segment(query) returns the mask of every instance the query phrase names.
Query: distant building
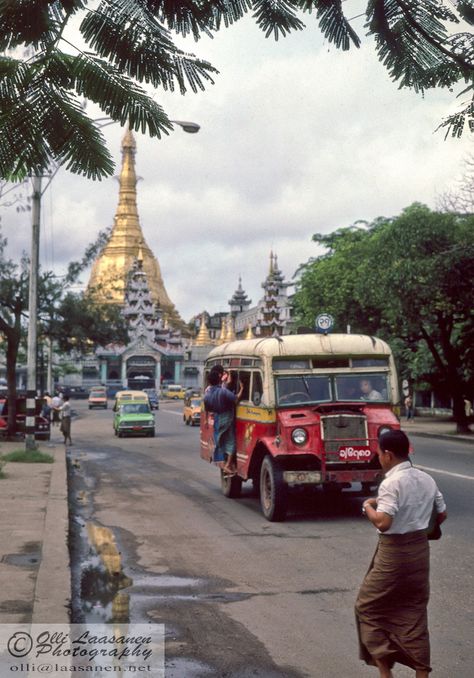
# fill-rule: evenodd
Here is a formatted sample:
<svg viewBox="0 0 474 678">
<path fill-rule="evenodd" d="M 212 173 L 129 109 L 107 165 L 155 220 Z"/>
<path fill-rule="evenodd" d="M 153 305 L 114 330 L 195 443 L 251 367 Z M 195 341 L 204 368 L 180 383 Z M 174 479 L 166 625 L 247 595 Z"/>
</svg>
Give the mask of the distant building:
<svg viewBox="0 0 474 678">
<path fill-rule="evenodd" d="M 237 339 L 251 338 L 257 336 L 269 336 L 289 334 L 292 330 L 291 317 L 291 302 L 287 292 L 292 283 L 286 282 L 277 262 L 277 255 L 271 252 L 269 272 L 262 284 L 264 292 L 262 297 L 255 306 L 251 306 L 251 301 L 247 296 L 242 286 L 242 278 L 239 277 L 238 286 L 229 302 L 229 312 L 211 315 L 205 312 L 193 320 L 199 325 L 203 318 L 208 328 L 211 341 L 215 344 Z"/>
</svg>

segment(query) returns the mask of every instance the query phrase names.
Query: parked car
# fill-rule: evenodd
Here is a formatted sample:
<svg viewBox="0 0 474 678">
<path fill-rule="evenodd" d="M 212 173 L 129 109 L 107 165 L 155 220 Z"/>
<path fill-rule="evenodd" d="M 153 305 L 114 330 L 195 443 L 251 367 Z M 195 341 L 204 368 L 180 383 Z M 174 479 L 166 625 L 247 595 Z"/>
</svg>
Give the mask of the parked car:
<svg viewBox="0 0 474 678">
<path fill-rule="evenodd" d="M 144 392 L 147 394 L 149 401 L 151 409 L 159 410 L 159 400 L 158 395 L 155 389 L 144 389 Z"/>
<path fill-rule="evenodd" d="M 87 399 L 89 394 L 86 388 L 78 386 L 71 386 L 66 388 L 66 394 L 72 399 Z"/>
<path fill-rule="evenodd" d="M 175 399 L 184 399 L 186 393 L 186 389 L 182 386 L 177 384 L 169 384 L 163 388 L 162 394 L 164 398 Z"/>
<path fill-rule="evenodd" d="M 41 413 L 44 402 L 42 398 L 36 398 L 35 417 L 35 439 L 42 440 L 50 440 L 50 422 L 49 418 L 42 415 Z M 16 400 L 16 427 L 15 434 L 24 438 L 26 422 L 26 396 L 18 396 Z M 8 432 L 8 399 L 2 396 L 0 399 L 0 437 L 6 437 Z"/>
<path fill-rule="evenodd" d="M 147 402 L 125 401 L 117 407 L 114 417 L 114 432 L 118 437 L 122 437 L 132 435 L 143 435 L 153 437 L 155 434 L 155 420 L 149 405 Z"/>
<path fill-rule="evenodd" d="M 186 425 L 190 425 L 192 426 L 200 424 L 201 414 L 201 408 L 202 400 L 200 397 L 193 396 L 187 397 L 184 401 L 183 416 L 183 420 Z"/>
<path fill-rule="evenodd" d="M 95 386 L 90 389 L 88 400 L 88 405 L 89 409 L 97 407 L 107 409 L 108 405 L 107 400 L 107 389 L 103 386 Z"/>
</svg>

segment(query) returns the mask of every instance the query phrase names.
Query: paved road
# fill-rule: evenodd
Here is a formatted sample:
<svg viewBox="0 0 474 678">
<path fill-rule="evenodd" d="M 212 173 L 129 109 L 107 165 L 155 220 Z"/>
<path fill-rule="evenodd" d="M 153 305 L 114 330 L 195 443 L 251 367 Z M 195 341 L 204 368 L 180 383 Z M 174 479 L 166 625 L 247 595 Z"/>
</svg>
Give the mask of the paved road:
<svg viewBox="0 0 474 678">
<path fill-rule="evenodd" d="M 76 576 L 89 556 L 90 547 L 81 543 L 86 533 L 101 541 L 107 533 L 122 561 L 121 587 L 112 601 L 103 596 L 93 599 L 97 584 L 81 587 L 93 597 L 75 605 L 76 615 L 130 618 L 135 621 L 153 620 L 166 625 L 167 678 L 193 678 L 198 676 L 284 678 L 330 678 L 367 676 L 374 672 L 358 661 L 352 605 L 377 541 L 373 528 L 360 516 L 361 495 L 346 491 L 339 505 L 326 505 L 322 496 L 294 499 L 287 522 L 270 524 L 261 516 L 258 501 L 249 488 L 238 501 L 224 498 L 220 491 L 217 471 L 199 458 L 199 430 L 183 425 L 180 403 L 162 403 L 157 416 L 158 434 L 155 439 L 115 439 L 111 433 L 111 412 L 87 411 L 81 402 L 75 404 L 82 416 L 73 425 L 72 472 L 77 525 L 86 525 L 77 531 L 75 548 Z M 443 678 L 472 678 L 474 659 L 472 639 L 472 529 L 473 451 L 466 445 L 433 440 L 414 438 L 416 463 L 431 469 L 447 499 L 450 518 L 441 541 L 432 545 L 432 597 L 430 606 L 434 675 Z M 395 675 L 400 678 L 414 674 L 400 667 Z"/>
</svg>

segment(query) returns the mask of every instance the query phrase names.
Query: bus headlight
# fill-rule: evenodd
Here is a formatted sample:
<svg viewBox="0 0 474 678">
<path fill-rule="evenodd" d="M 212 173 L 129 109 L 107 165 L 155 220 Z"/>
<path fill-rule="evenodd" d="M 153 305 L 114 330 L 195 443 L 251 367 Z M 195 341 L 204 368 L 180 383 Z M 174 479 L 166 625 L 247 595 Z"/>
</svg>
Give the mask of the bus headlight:
<svg viewBox="0 0 474 678">
<path fill-rule="evenodd" d="M 291 438 L 293 442 L 297 445 L 303 445 L 307 442 L 308 438 L 308 435 L 305 429 L 301 428 L 296 428 L 292 431 L 291 436 Z"/>
</svg>

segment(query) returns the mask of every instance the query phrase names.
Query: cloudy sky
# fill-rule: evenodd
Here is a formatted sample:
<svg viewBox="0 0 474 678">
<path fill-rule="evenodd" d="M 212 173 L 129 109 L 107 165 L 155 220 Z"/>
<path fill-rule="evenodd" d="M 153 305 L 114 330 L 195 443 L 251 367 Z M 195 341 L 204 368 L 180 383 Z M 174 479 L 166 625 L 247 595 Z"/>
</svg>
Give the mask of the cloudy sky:
<svg viewBox="0 0 474 678">
<path fill-rule="evenodd" d="M 227 303 L 242 276 L 243 287 L 255 304 L 261 296 L 271 248 L 277 254 L 280 267 L 289 280 L 300 264 L 319 253 L 310 236 L 317 232 L 327 232 L 359 221 L 394 215 L 416 200 L 435 207 L 438 195 L 450 187 L 462 171 L 462 160 L 472 148 L 468 135 L 461 140 L 444 139 L 444 131 L 435 131 L 442 118 L 453 109 L 455 95 L 447 91 L 430 92 L 423 96 L 398 89 L 377 59 L 371 42 L 366 42 L 361 49 L 343 53 L 324 42 L 312 17 L 306 17 L 307 30 L 275 42 L 265 38 L 249 18 L 220 33 L 212 40 L 185 43 L 185 48 L 212 62 L 220 71 L 215 84 L 200 94 L 155 96 L 172 118 L 199 122 L 201 130 L 196 136 L 183 133 L 179 128 L 162 142 L 137 135 L 138 208 L 145 239 L 158 258 L 169 295 L 185 320 L 205 309 L 211 312 L 228 310 Z M 43 198 L 41 258 L 42 266 L 61 272 L 68 261 L 79 258 L 98 231 L 112 224 L 119 190 L 116 178 L 93 183 L 60 170 Z M 29 247 L 30 227 L 28 215 L 2 210 L 2 231 L 8 238 L 11 257 Z M 120 143 L 124 131 L 114 125 L 103 129 L 120 170 Z M 352 23 L 364 35 L 360 19 Z M 87 284 L 88 272 L 81 279 Z"/>
</svg>

